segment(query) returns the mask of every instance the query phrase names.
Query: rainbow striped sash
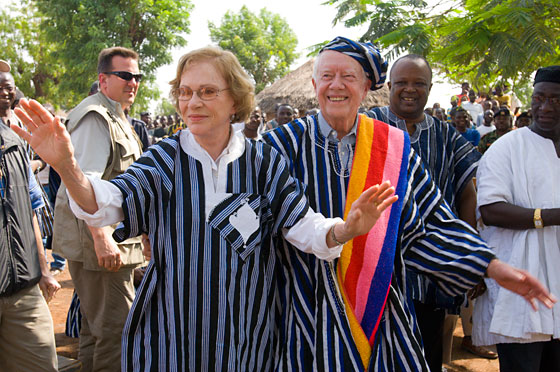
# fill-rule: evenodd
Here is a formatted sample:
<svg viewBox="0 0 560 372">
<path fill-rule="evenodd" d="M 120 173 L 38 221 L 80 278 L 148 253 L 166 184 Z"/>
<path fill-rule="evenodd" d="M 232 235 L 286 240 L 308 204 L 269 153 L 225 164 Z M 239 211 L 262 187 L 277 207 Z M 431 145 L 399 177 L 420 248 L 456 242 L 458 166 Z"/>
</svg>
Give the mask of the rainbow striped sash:
<svg viewBox="0 0 560 372">
<path fill-rule="evenodd" d="M 360 114 L 357 132 L 356 147 L 348 189 L 345 211 L 345 219 L 352 204 L 365 189 L 389 179 L 395 188 L 395 194 L 399 196 L 398 200 L 384 212 L 369 233 L 355 238 L 344 245 L 338 264 L 337 274 L 353 337 L 365 368 L 368 367 L 376 334 L 388 295 L 393 269 L 395 250 L 402 206 L 407 186 L 407 170 L 410 147 L 409 138 L 403 131 Z"/>
</svg>

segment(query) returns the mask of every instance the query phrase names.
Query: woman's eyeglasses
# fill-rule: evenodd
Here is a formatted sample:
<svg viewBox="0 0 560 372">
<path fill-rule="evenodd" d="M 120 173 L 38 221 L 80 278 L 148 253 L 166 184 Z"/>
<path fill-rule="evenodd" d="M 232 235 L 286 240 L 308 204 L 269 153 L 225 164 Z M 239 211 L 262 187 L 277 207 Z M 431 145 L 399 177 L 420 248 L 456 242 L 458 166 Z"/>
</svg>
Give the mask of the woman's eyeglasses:
<svg viewBox="0 0 560 372">
<path fill-rule="evenodd" d="M 188 101 L 192 99 L 194 93 L 196 92 L 197 96 L 202 100 L 207 101 L 215 99 L 219 94 L 221 92 L 229 89 L 230 88 L 221 89 L 214 87 L 203 87 L 195 91 L 188 87 L 180 87 L 173 90 L 172 94 L 177 100 L 182 101 Z"/>
<path fill-rule="evenodd" d="M 103 74 L 114 75 L 126 81 L 130 81 L 134 78 L 136 82 L 140 82 L 143 76 L 144 75 L 140 73 L 138 74 L 134 74 L 130 72 L 124 71 L 111 71 L 109 72 L 103 72 L 105 73 Z"/>
</svg>

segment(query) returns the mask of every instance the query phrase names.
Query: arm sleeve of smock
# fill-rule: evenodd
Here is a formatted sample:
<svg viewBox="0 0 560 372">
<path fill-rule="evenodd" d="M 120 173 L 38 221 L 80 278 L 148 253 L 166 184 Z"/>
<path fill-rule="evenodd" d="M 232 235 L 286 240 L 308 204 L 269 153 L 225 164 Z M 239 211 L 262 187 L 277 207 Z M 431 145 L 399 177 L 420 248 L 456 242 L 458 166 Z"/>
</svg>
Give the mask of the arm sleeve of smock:
<svg viewBox="0 0 560 372">
<path fill-rule="evenodd" d="M 90 214 L 84 211 L 75 202 L 68 193 L 70 208 L 77 218 L 84 220 L 89 226 L 96 227 L 101 227 L 117 223 L 123 220 L 124 216 L 122 208 L 123 197 L 120 189 L 108 181 L 103 180 L 95 176 L 89 175 L 91 176 L 87 176 L 94 190 L 98 208 L 97 212 Z"/>
<path fill-rule="evenodd" d="M 294 246 L 305 253 L 311 253 L 323 260 L 331 261 L 339 257 L 343 246 L 341 245 L 330 248 L 327 246 L 326 239 L 327 235 L 335 224 L 343 222 L 342 218 L 325 218 L 322 214 L 314 212 L 310 207 L 304 217 L 297 222 L 294 226 L 289 229 L 284 228 L 282 231 L 285 239 Z"/>
<path fill-rule="evenodd" d="M 440 191 L 433 182 L 415 152 L 411 150 L 408 173 L 409 185 L 406 193 L 401 220 L 401 236 L 403 253 L 407 267 L 427 275 L 447 294 L 451 296 L 462 294 L 476 284 L 483 276 L 489 263 L 495 256 L 491 250 L 475 231 L 466 223 L 457 218 L 443 199 Z"/>
<path fill-rule="evenodd" d="M 131 238 L 150 231 L 148 224 L 150 220 L 154 221 L 161 211 L 167 204 L 172 191 L 175 172 L 173 160 L 179 145 L 162 141 L 158 145 L 152 146 L 122 174 L 109 181 L 119 189 L 122 195 L 122 209 L 124 218 L 113 234 L 113 238 L 118 242 Z"/>
</svg>

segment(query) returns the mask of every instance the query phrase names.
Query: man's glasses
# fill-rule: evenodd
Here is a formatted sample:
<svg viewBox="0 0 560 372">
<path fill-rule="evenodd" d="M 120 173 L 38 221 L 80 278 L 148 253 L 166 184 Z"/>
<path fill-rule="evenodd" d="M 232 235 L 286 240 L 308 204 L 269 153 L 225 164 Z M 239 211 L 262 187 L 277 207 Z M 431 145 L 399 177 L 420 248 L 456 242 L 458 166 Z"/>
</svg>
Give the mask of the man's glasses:
<svg viewBox="0 0 560 372">
<path fill-rule="evenodd" d="M 109 72 L 104 72 L 104 74 L 113 75 L 114 75 L 126 81 L 130 81 L 134 78 L 136 82 L 140 82 L 143 76 L 144 75 L 140 73 L 138 74 L 134 74 L 130 72 L 126 71 L 111 71 Z"/>
<path fill-rule="evenodd" d="M 197 96 L 202 100 L 207 101 L 215 99 L 219 94 L 221 92 L 229 89 L 230 88 L 221 89 L 214 87 L 203 87 L 195 91 L 188 87 L 180 87 L 173 90 L 172 93 L 173 97 L 180 101 L 188 101 L 192 99 L 194 93 L 196 92 Z"/>
<path fill-rule="evenodd" d="M 543 104 L 547 101 L 553 106 L 559 107 L 560 105 L 560 97 L 547 97 L 540 95 L 534 95 L 530 98 L 532 98 L 533 103 Z"/>
</svg>

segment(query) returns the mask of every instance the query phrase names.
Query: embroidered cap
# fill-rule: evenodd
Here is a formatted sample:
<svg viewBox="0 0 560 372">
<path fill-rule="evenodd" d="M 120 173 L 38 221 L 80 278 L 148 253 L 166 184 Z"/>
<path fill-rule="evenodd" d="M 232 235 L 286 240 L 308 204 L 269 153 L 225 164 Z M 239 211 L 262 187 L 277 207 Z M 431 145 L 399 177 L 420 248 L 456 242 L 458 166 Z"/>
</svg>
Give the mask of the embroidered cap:
<svg viewBox="0 0 560 372">
<path fill-rule="evenodd" d="M 386 74 L 388 65 L 381 55 L 379 49 L 369 42 L 365 43 L 354 41 L 344 37 L 339 36 L 331 41 L 321 49 L 320 53 L 326 50 L 333 50 L 347 55 L 358 61 L 364 70 L 368 79 L 372 82 L 370 90 L 376 90 L 382 87 L 386 79 Z"/>
<path fill-rule="evenodd" d="M 534 85 L 540 82 L 547 82 L 560 83 L 560 65 L 555 65 L 541 68 L 537 70 L 534 81 Z"/>
<path fill-rule="evenodd" d="M 0 72 L 10 72 L 11 70 L 10 64 L 9 63 L 5 61 L 0 59 Z"/>
</svg>

